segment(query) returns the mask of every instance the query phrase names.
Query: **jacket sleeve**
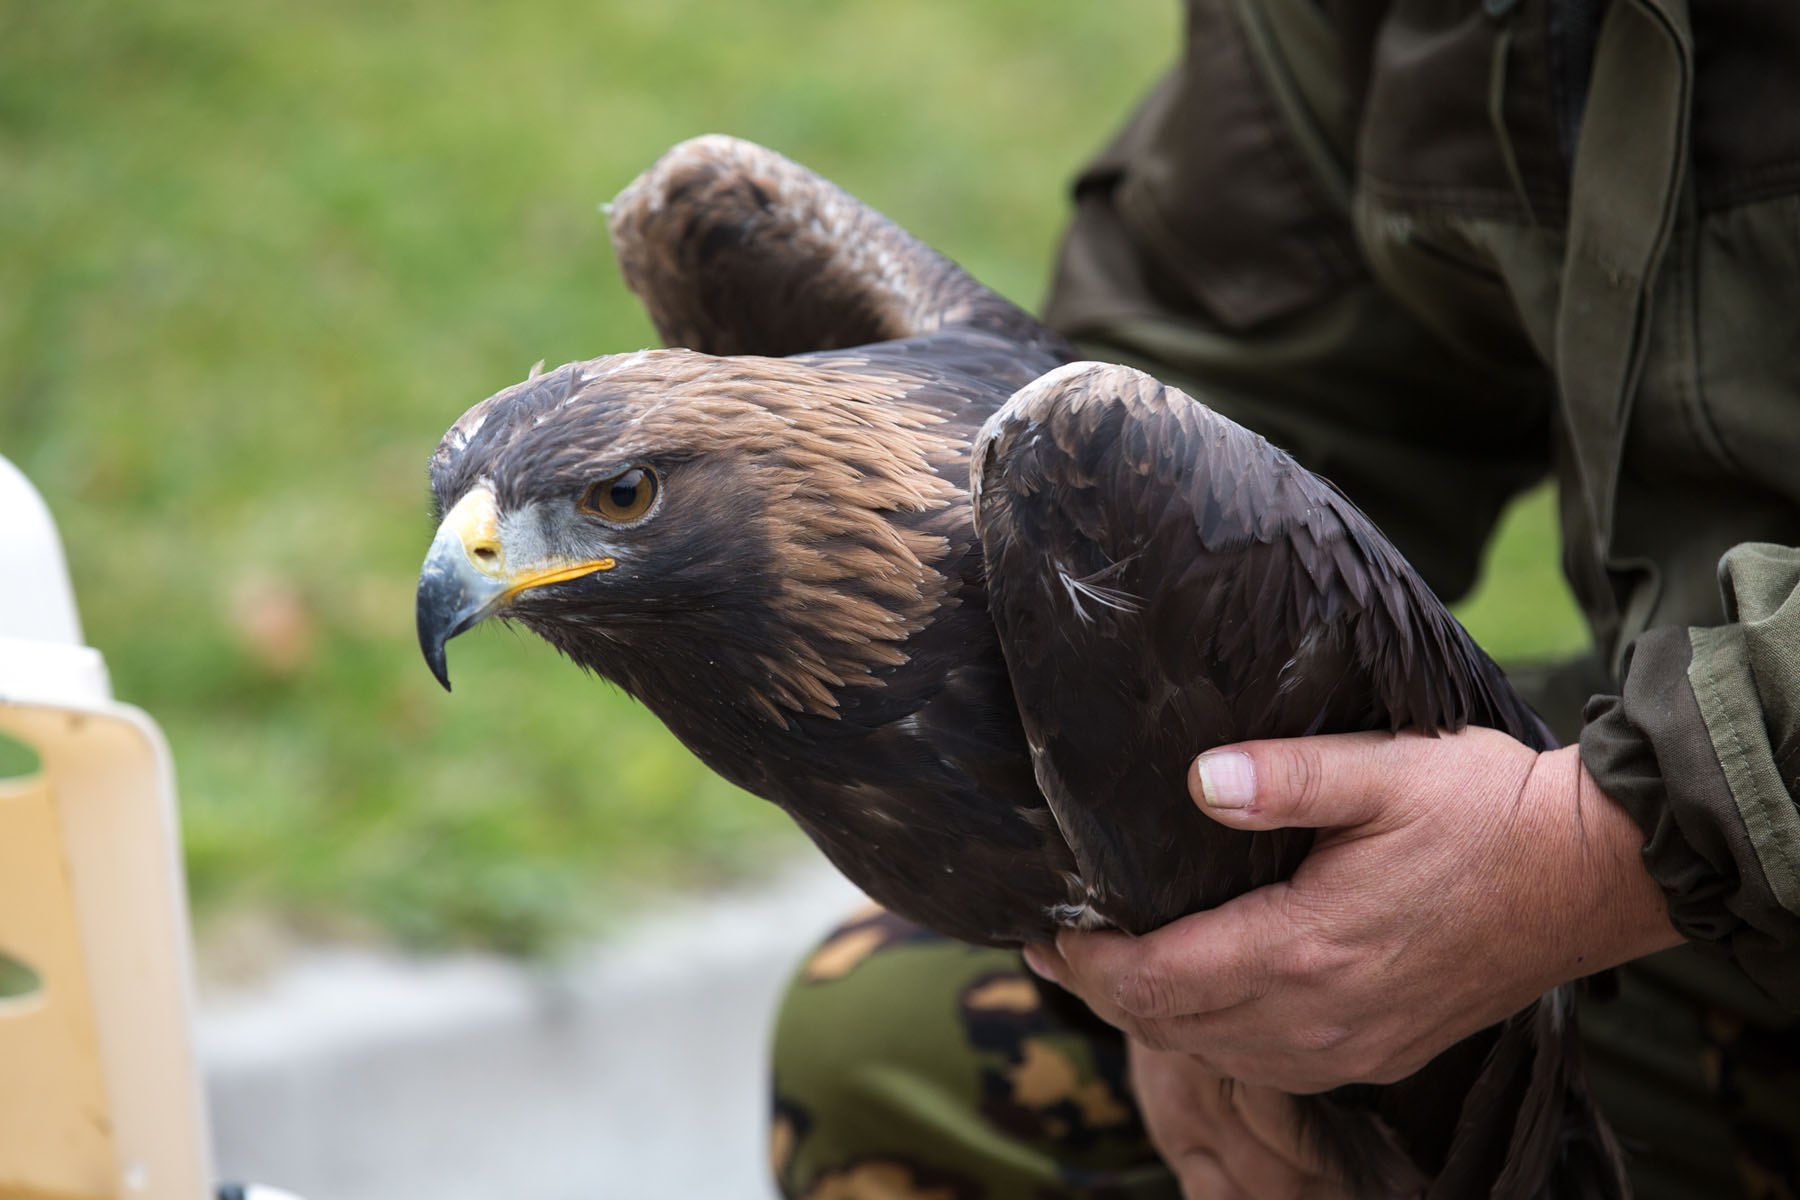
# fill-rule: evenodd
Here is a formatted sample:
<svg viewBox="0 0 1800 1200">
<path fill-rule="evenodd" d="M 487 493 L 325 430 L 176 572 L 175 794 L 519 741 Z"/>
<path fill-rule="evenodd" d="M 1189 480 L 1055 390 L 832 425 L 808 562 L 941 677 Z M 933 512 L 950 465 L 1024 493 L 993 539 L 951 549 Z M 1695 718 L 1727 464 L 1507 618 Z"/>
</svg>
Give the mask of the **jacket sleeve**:
<svg viewBox="0 0 1800 1200">
<path fill-rule="evenodd" d="M 1800 548 L 1747 543 L 1734 548 L 1721 562 L 1720 577 L 1728 623 L 1714 628 L 1656 627 L 1639 636 L 1628 651 L 1620 694 L 1591 700 L 1581 738 L 1582 759 L 1603 790 L 1629 812 L 1645 833 L 1644 862 L 1668 896 L 1673 923 L 1690 940 L 1719 947 L 1786 1008 L 1800 1010 L 1800 727 Z"/>
</svg>

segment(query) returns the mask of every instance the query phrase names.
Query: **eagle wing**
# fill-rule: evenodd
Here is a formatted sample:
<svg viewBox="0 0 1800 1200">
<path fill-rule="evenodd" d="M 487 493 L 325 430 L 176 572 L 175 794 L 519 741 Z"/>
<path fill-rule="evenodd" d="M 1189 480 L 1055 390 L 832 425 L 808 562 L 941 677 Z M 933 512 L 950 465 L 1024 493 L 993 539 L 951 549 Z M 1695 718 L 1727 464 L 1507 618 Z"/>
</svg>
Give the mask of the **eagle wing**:
<svg viewBox="0 0 1800 1200">
<path fill-rule="evenodd" d="M 719 134 L 678 143 L 628 186 L 609 207 L 610 230 L 621 272 L 667 344 L 714 354 L 783 356 L 927 336 L 950 330 L 981 332 L 1027 355 L 1049 353 L 1059 362 L 1073 357 L 1064 341 L 898 225 L 821 176 L 765 147 Z"/>
<path fill-rule="evenodd" d="M 1472 724 L 1498 728 L 1540 750 L 1555 745 L 1546 728 L 1385 537 L 1339 492 L 1256 435 L 1132 368 L 1079 363 L 1059 368 L 1013 395 L 976 438 L 971 466 L 976 528 L 987 560 L 989 599 L 1041 788 L 1072 849 L 1094 916 L 1138 934 L 1291 874 L 1311 843 L 1310 830 L 1232 831 L 1206 819 L 1187 798 L 1185 771 L 1197 751 L 1236 740 L 1377 729 L 1453 730 Z M 1535 1196 L 1552 1176 L 1573 1195 L 1618 1195 L 1617 1157 L 1580 1081 L 1565 988 L 1512 1018 L 1451 1048 L 1412 1078 L 1390 1087 L 1348 1089 L 1302 1100 L 1302 1112 L 1352 1183 L 1375 1195 L 1409 1191 L 1425 1170 L 1434 1196 L 1473 1195 L 1499 1177 L 1498 1196 Z"/>
<path fill-rule="evenodd" d="M 1143 932 L 1289 874 L 1310 843 L 1307 831 L 1233 832 L 1205 819 L 1186 798 L 1185 772 L 1197 751 L 1237 740 L 1375 729 L 1455 730 L 1471 723 L 1499 728 L 1539 749 L 1555 744 L 1540 721 L 1378 529 L 1335 489 L 1258 436 L 1148 376 L 1126 367 L 1072 363 L 1023 388 L 988 422 L 973 448 L 974 520 L 987 558 L 990 601 L 1042 787 L 1075 852 L 1097 913 L 1131 932 Z"/>
</svg>

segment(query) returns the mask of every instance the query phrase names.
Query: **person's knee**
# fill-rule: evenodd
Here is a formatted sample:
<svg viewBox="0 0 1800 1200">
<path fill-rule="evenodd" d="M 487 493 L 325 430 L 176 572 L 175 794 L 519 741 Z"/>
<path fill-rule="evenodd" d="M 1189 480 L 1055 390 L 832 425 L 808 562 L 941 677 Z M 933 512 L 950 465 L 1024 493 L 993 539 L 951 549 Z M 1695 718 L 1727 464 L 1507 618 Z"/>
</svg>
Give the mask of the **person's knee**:
<svg viewBox="0 0 1800 1200">
<path fill-rule="evenodd" d="M 780 1007 L 773 1047 L 772 1167 L 784 1196 L 931 1195 L 985 1197 L 1086 1193 L 1078 1179 L 1102 1179 L 1132 1195 L 1138 1186 L 1158 1187 L 1163 1174 L 1145 1140 L 1124 1076 L 1122 1044 L 1077 1003 L 1050 1003 L 1015 951 L 970 946 L 931 934 L 878 909 L 857 914 L 827 937 L 798 970 Z"/>
</svg>

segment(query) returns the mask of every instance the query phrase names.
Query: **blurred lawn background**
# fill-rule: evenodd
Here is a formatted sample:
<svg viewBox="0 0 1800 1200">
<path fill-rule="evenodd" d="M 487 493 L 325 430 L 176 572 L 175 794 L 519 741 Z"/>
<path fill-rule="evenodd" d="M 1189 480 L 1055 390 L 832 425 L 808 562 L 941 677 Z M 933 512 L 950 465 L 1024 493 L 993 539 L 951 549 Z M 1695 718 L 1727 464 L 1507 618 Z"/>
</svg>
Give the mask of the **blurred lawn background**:
<svg viewBox="0 0 1800 1200">
<path fill-rule="evenodd" d="M 526 374 L 527 367 L 655 344 L 650 327 L 617 279 L 596 207 L 678 139 L 717 130 L 767 143 L 836 179 L 1029 308 L 1040 299 L 1070 176 L 1176 52 L 1174 0 L 917 0 L 905 5 L 680 0 L 651 4 L 562 0 L 269 3 L 63 1 L 0 5 L 0 448 L 33 478 L 62 522 L 89 639 L 108 656 L 117 692 L 163 722 L 176 752 L 193 890 L 204 931 L 248 913 L 304 932 L 542 952 L 649 888 L 701 884 L 762 869 L 799 844 L 782 815 L 711 778 L 645 712 L 524 636 L 489 628 L 452 646 L 456 694 L 442 695 L 418 657 L 412 629 L 414 575 L 429 537 L 423 464 L 444 429 L 466 406 Z M 1501 656 L 1558 652 L 1582 640 L 1557 578 L 1548 504 L 1540 496 L 1511 521 L 1482 596 L 1465 615 Z"/>
</svg>

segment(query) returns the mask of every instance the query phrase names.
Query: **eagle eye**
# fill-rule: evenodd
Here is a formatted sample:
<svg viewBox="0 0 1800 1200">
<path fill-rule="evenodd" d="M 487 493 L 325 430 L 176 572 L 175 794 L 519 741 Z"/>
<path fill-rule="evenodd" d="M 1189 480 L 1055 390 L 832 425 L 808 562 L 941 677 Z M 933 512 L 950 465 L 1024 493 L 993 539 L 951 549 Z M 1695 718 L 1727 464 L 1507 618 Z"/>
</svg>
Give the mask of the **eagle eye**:
<svg viewBox="0 0 1800 1200">
<path fill-rule="evenodd" d="M 658 491 L 658 480 L 654 472 L 645 467 L 633 467 L 617 475 L 599 481 L 590 486 L 582 501 L 582 508 L 616 524 L 629 524 L 642 519 L 654 504 Z"/>
</svg>

